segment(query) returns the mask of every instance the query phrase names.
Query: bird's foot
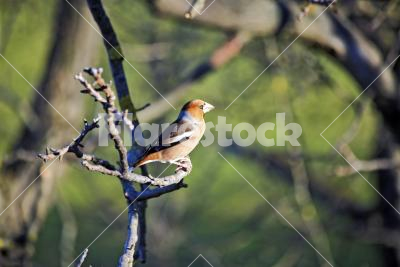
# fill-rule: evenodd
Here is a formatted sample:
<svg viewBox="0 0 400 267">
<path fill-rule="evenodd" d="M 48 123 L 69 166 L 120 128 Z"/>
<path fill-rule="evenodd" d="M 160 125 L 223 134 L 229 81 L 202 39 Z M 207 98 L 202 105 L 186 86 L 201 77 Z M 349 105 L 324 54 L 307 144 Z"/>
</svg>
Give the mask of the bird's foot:
<svg viewBox="0 0 400 267">
<path fill-rule="evenodd" d="M 190 159 L 189 157 L 185 157 L 185 158 L 178 160 L 177 162 L 178 168 L 177 166 L 176 172 L 181 171 L 187 172 L 191 172 L 192 168 L 192 164 Z"/>
</svg>

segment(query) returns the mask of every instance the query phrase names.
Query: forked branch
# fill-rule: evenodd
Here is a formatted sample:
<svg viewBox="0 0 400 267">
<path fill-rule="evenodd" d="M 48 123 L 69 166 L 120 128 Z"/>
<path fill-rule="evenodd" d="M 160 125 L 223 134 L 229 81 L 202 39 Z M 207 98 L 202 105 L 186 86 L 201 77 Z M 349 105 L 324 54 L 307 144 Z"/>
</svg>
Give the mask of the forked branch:
<svg viewBox="0 0 400 267">
<path fill-rule="evenodd" d="M 119 155 L 118 167 L 111 164 L 108 160 L 102 159 L 94 155 L 86 154 L 81 150 L 84 146 L 82 142 L 89 132 L 99 127 L 100 116 L 89 123 L 84 120 L 84 127 L 78 137 L 70 144 L 59 149 L 50 148 L 46 149 L 46 153 L 37 155 L 44 161 L 54 160 L 58 158 L 62 159 L 65 154 L 71 153 L 81 160 L 82 165 L 90 171 L 98 172 L 102 174 L 116 177 L 129 182 L 135 182 L 140 184 L 158 186 L 158 187 L 171 186 L 166 190 L 160 190 L 150 191 L 146 194 L 140 195 L 140 200 L 145 200 L 146 196 L 152 198 L 177 189 L 184 187 L 183 185 L 175 186 L 170 185 L 179 184 L 190 172 L 192 168 L 182 169 L 177 169 L 176 173 L 169 176 L 158 178 L 153 178 L 132 172 L 128 164 L 127 151 L 117 127 L 118 124 L 121 120 L 132 131 L 135 129 L 132 123 L 127 117 L 127 111 L 123 112 L 118 111 L 115 105 L 115 96 L 110 84 L 105 82 L 102 76 L 103 68 L 85 68 L 84 72 L 94 79 L 94 83 L 89 83 L 82 73 L 76 74 L 75 79 L 79 81 L 83 87 L 81 93 L 90 95 L 95 101 L 101 104 L 106 114 L 106 120 L 107 128 L 110 138 L 114 141 L 114 146 Z M 131 201 L 139 196 L 132 196 Z"/>
</svg>

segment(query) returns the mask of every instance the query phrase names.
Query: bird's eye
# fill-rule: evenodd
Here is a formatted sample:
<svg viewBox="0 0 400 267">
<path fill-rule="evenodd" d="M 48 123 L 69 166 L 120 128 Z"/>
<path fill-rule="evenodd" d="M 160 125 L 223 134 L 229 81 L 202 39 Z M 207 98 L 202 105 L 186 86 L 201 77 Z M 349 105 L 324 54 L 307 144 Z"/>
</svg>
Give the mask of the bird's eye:
<svg viewBox="0 0 400 267">
<path fill-rule="evenodd" d="M 203 111 L 204 105 L 200 105 L 200 109 L 202 109 Z"/>
</svg>

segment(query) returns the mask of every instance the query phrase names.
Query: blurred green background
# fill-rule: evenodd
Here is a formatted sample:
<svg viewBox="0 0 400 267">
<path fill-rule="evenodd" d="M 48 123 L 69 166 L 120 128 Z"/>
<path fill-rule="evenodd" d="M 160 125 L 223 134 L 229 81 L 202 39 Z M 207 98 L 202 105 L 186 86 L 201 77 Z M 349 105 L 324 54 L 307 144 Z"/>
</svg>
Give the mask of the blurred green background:
<svg viewBox="0 0 400 267">
<path fill-rule="evenodd" d="M 268 159 L 288 163 L 293 152 L 304 154 L 308 177 L 339 197 L 366 209 L 374 206 L 380 196 L 356 173 L 348 176 L 336 176 L 335 168 L 348 165 L 319 134 L 337 117 L 360 92 L 359 86 L 342 66 L 332 57 L 317 50 L 312 50 L 302 41 L 295 42 L 229 109 L 225 109 L 279 54 L 293 39 L 291 35 L 284 33 L 278 36 L 253 39 L 232 61 L 194 85 L 176 105 L 180 106 L 190 99 L 201 98 L 217 107 L 205 119 L 216 124 L 218 116 L 225 116 L 233 126 L 241 122 L 248 122 L 257 127 L 265 122 L 275 122 L 276 113 L 286 113 L 286 123 L 295 122 L 302 126 L 301 147 L 264 147 L 257 142 L 249 147 L 221 148 L 216 142 L 208 147 L 199 146 L 192 154 L 193 172 L 185 180 L 189 187 L 149 201 L 147 242 L 148 258 L 147 266 L 188 266 L 200 253 L 214 266 L 322 266 L 326 263 L 217 152 L 219 152 L 289 221 L 297 228 L 336 266 L 381 266 L 382 255 L 377 244 L 351 235 L 354 224 L 349 216 L 335 211 L 326 203 L 304 196 L 300 183 L 297 187 L 285 177 L 290 169 L 277 170 Z M 227 35 L 218 30 L 154 16 L 144 1 L 105 0 L 104 4 L 120 40 L 126 59 L 164 95 L 173 89 L 198 65 L 208 60 L 210 54 L 227 39 Z M 57 181 L 55 200 L 39 233 L 35 247 L 33 266 L 66 266 L 108 226 L 126 207 L 119 182 L 112 178 L 88 172 L 71 156 L 54 165 L 63 165 L 66 170 Z M 28 1 L 19 4 L 18 12 L 13 21 L 10 5 L 2 3 L 1 20 L 1 53 L 34 86 L 39 84 L 49 56 L 57 1 Z M 4 60 L 0 58 L 0 112 L 2 119 L 0 130 L 0 156 L 5 160 L 16 137 L 28 118 L 30 101 L 36 93 L 18 73 Z M 121 253 L 127 226 L 127 213 L 125 212 L 90 246 L 87 263 L 96 266 L 114 266 Z M 357 135 L 349 146 L 359 158 L 369 158 L 374 152 L 379 118 L 368 99 L 362 98 L 357 102 L 366 106 Z M 125 69 L 135 106 L 140 106 L 160 99 L 160 95 L 126 62 Z M 350 107 L 323 135 L 335 145 L 352 124 L 356 116 L 354 109 Z M 112 80 L 104 48 L 99 38 L 96 56 L 90 65 L 106 68 L 105 77 Z M 101 109 L 84 96 L 86 113 L 81 118 L 93 118 Z M 165 50 L 157 60 L 148 59 L 146 50 L 154 44 L 161 44 Z M 111 147 L 95 149 L 95 153 L 116 161 L 116 154 Z M 161 123 L 173 121 L 179 112 L 171 109 L 155 121 Z M 79 95 L 80 85 L 73 80 L 73 73 L 67 73 L 71 91 Z M 58 133 L 68 143 L 76 134 L 60 128 Z M 160 172 L 166 165 L 157 165 L 150 168 L 153 173 Z M 200 257 L 192 266 L 209 266 Z M 376 184 L 374 174 L 363 174 L 372 184 Z M 70 122 L 79 129 L 82 125 L 80 120 Z M 315 225 L 315 232 L 310 232 L 309 225 Z M 276 133 L 270 132 L 267 137 L 274 137 Z"/>
</svg>

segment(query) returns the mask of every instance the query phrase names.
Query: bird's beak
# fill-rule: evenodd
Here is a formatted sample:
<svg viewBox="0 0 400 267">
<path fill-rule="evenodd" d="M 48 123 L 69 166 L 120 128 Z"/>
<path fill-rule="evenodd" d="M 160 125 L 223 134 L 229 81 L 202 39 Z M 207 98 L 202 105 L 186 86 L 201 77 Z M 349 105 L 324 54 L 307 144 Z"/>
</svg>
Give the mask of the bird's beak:
<svg viewBox="0 0 400 267">
<path fill-rule="evenodd" d="M 205 102 L 203 108 L 203 112 L 206 113 L 214 109 L 215 108 L 214 106 L 210 104 Z"/>
</svg>

